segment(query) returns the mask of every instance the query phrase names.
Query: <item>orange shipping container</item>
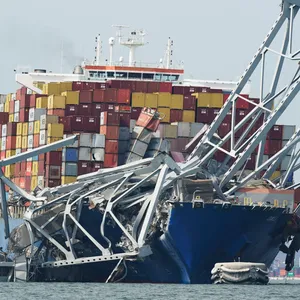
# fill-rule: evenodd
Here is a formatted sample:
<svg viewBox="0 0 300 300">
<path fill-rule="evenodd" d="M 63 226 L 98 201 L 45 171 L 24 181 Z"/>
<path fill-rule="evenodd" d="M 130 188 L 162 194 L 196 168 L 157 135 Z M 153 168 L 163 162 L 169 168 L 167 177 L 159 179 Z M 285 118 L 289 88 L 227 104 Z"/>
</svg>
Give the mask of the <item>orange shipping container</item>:
<svg viewBox="0 0 300 300">
<path fill-rule="evenodd" d="M 34 148 L 38 148 L 39 146 L 39 141 L 40 135 L 38 134 L 34 134 L 34 140 L 33 144 Z"/>
<path fill-rule="evenodd" d="M 6 140 L 6 150 L 9 150 L 16 149 L 16 136 L 8 136 Z"/>
<path fill-rule="evenodd" d="M 48 111 L 48 115 L 53 115 L 61 117 L 64 117 L 65 115 L 65 110 L 63 109 L 49 109 Z"/>
</svg>

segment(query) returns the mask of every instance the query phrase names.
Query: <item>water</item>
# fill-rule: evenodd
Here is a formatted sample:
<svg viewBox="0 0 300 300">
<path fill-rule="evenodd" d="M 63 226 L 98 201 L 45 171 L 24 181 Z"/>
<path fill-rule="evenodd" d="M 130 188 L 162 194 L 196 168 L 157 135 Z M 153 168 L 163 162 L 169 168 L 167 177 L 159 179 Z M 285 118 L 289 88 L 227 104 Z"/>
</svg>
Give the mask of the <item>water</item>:
<svg viewBox="0 0 300 300">
<path fill-rule="evenodd" d="M 106 299 L 108 300 L 113 299 L 127 300 L 132 299 L 140 300 L 149 299 L 169 299 L 173 300 L 177 299 L 188 300 L 198 299 L 205 300 L 219 300 L 223 299 L 228 300 L 237 300 L 261 299 L 265 300 L 270 299 L 300 299 L 300 284 L 275 284 L 264 286 L 251 286 L 221 285 L 167 285 L 135 284 L 109 284 L 57 283 L 0 283 L 0 300 L 10 299 L 27 300 L 37 299 L 41 300 L 56 299 L 86 299 L 91 300 L 95 299 L 99 300 Z"/>
</svg>

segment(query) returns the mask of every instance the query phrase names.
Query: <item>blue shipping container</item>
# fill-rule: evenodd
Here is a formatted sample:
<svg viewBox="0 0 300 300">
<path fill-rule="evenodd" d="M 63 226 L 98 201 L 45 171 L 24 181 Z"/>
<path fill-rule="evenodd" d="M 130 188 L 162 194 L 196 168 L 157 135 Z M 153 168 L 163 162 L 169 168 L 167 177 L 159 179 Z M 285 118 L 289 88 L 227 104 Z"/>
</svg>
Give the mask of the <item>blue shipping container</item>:
<svg viewBox="0 0 300 300">
<path fill-rule="evenodd" d="M 64 148 L 62 154 L 62 160 L 66 162 L 78 162 L 78 149 L 72 148 Z"/>
</svg>

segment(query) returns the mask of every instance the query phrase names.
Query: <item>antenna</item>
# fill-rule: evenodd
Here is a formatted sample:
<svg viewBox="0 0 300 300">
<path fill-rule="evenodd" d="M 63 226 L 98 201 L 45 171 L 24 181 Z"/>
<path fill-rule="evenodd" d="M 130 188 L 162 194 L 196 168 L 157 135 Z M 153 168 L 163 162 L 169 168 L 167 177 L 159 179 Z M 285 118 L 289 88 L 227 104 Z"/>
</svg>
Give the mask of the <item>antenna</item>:
<svg viewBox="0 0 300 300">
<path fill-rule="evenodd" d="M 125 25 L 112 25 L 112 27 L 117 28 L 116 37 L 119 39 L 119 43 L 121 43 L 121 38 L 123 37 L 122 34 L 122 29 L 125 28 L 129 28 L 129 26 Z"/>
<path fill-rule="evenodd" d="M 114 37 L 110 37 L 112 38 L 109 38 L 110 52 L 109 63 L 110 67 L 112 65 L 113 57 L 113 48 L 115 44 L 115 40 Z"/>
<path fill-rule="evenodd" d="M 168 69 L 172 67 L 172 63 L 173 49 L 172 51 L 173 45 L 173 39 L 172 41 L 170 37 L 168 39 L 166 54 L 166 68 Z"/>
<path fill-rule="evenodd" d="M 99 66 L 100 65 L 100 61 L 102 54 L 102 43 L 101 38 L 99 33 L 98 36 L 96 38 L 96 42 L 97 44 L 95 49 L 96 51 L 95 64 Z"/>
</svg>

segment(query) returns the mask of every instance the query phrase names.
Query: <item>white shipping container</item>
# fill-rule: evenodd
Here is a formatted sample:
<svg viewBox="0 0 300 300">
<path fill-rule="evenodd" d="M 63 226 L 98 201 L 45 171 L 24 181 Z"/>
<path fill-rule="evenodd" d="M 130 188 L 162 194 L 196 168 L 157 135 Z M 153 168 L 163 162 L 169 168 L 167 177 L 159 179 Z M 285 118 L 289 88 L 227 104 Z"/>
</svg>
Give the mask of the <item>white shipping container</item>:
<svg viewBox="0 0 300 300">
<path fill-rule="evenodd" d="M 38 186 L 42 188 L 44 188 L 44 177 L 42 176 L 38 176 Z"/>
<path fill-rule="evenodd" d="M 290 161 L 291 156 L 285 156 L 281 163 L 281 171 L 286 171 L 288 168 Z"/>
<path fill-rule="evenodd" d="M 68 148 L 77 148 L 79 147 L 79 143 L 78 139 L 71 145 L 65 146 Z M 63 137 L 64 139 L 70 137 L 75 135 L 73 134 L 64 134 Z"/>
<path fill-rule="evenodd" d="M 4 112 L 4 104 L 2 103 L 0 103 L 0 112 Z"/>
<path fill-rule="evenodd" d="M 59 122 L 59 118 L 58 116 L 50 115 L 49 115 L 44 114 L 40 116 L 40 130 L 46 130 L 49 123 L 50 124 L 58 124 Z"/>
<path fill-rule="evenodd" d="M 12 96 L 12 100 L 15 101 L 16 99 L 16 93 L 13 93 Z"/>
<path fill-rule="evenodd" d="M 91 148 L 84 147 L 80 147 L 79 150 L 78 160 L 81 161 L 81 160 L 84 161 L 91 161 Z"/>
<path fill-rule="evenodd" d="M 2 137 L 6 137 L 7 135 L 7 125 L 5 124 L 3 125 L 2 126 Z"/>
<path fill-rule="evenodd" d="M 34 138 L 33 140 L 33 135 L 28 135 L 28 148 L 33 148 L 33 142 Z"/>
<path fill-rule="evenodd" d="M 14 122 L 19 122 L 19 111 L 18 113 L 14 113 Z"/>
<path fill-rule="evenodd" d="M 292 125 L 283 125 L 283 140 L 288 140 L 292 137 L 296 130 L 296 126 Z"/>
<path fill-rule="evenodd" d="M 177 138 L 177 132 L 178 130 L 177 125 L 175 125 L 165 124 L 164 129 L 164 137 L 167 138 Z"/>
<path fill-rule="evenodd" d="M 191 128 L 190 137 L 193 137 L 191 138 L 195 137 L 198 132 L 204 127 L 204 124 L 202 123 L 191 123 Z"/>
<path fill-rule="evenodd" d="M 164 137 L 165 127 L 168 124 L 160 124 L 157 129 L 156 132 L 153 132 L 152 135 L 153 138 L 162 138 Z"/>
<path fill-rule="evenodd" d="M 6 95 L 2 94 L 0 94 L 0 104 L 5 104 L 6 100 Z"/>
<path fill-rule="evenodd" d="M 47 143 L 47 130 L 40 130 L 39 144 L 42 145 L 46 145 Z"/>
<path fill-rule="evenodd" d="M 130 140 L 130 133 L 129 128 L 125 127 L 119 127 L 119 141 L 126 141 Z"/>
<path fill-rule="evenodd" d="M 130 150 L 130 152 L 132 152 L 138 155 L 143 157 L 148 147 L 148 143 L 145 143 L 139 140 L 133 139 L 131 139 Z"/>
<path fill-rule="evenodd" d="M 93 148 L 92 151 L 92 160 L 95 161 L 104 162 L 105 152 L 106 151 L 102 148 Z"/>
<path fill-rule="evenodd" d="M 34 108 L 30 108 L 29 111 L 29 122 L 41 120 L 40 119 L 41 116 L 46 114 L 46 109 L 40 109 Z"/>
<path fill-rule="evenodd" d="M 28 125 L 28 135 L 30 135 L 34 134 L 34 122 L 29 122 Z"/>
<path fill-rule="evenodd" d="M 169 152 L 170 150 L 170 142 L 168 140 L 159 138 L 153 138 L 149 144 L 147 151 L 151 151 L 154 150 L 164 152 Z"/>
<path fill-rule="evenodd" d="M 131 134 L 135 126 L 137 121 L 132 119 L 130 121 L 130 126 L 129 130 L 130 128 L 130 132 Z"/>
<path fill-rule="evenodd" d="M 79 146 L 82 147 L 92 147 L 92 134 L 90 133 L 81 133 L 79 139 Z"/>
<path fill-rule="evenodd" d="M 177 132 L 177 136 L 180 137 L 190 137 L 191 127 L 191 123 L 187 122 L 176 122 L 178 123 L 173 123 L 171 124 L 177 125 L 178 130 Z"/>
<path fill-rule="evenodd" d="M 22 153 L 22 149 L 16 149 L 16 155 L 17 155 Z"/>
<path fill-rule="evenodd" d="M 14 112 L 17 113 L 19 112 L 20 108 L 20 100 L 16 100 L 14 104 Z"/>
<path fill-rule="evenodd" d="M 92 139 L 92 148 L 104 148 L 105 146 L 105 135 L 101 134 L 93 134 Z"/>
<path fill-rule="evenodd" d="M 282 143 L 282 147 L 284 147 L 288 142 L 288 140 L 283 140 Z M 287 154 L 288 156 L 291 155 L 292 155 L 292 153 L 293 149 L 290 149 Z"/>
<path fill-rule="evenodd" d="M 1 139 L 1 151 L 5 151 L 6 149 L 6 138 L 5 137 Z"/>
<path fill-rule="evenodd" d="M 152 137 L 152 132 L 149 130 L 143 127 L 138 126 L 134 126 L 136 127 L 134 128 L 131 136 L 132 139 L 137 139 L 147 144 L 149 143 Z"/>
<path fill-rule="evenodd" d="M 143 156 L 138 155 L 134 153 L 131 152 L 127 154 L 126 157 L 126 163 L 129 163 L 141 160 L 142 158 L 143 160 Z"/>
</svg>

